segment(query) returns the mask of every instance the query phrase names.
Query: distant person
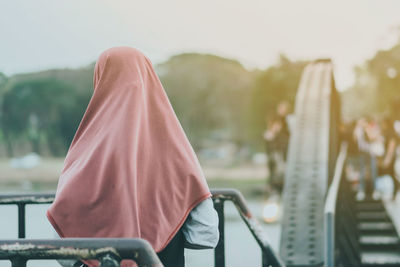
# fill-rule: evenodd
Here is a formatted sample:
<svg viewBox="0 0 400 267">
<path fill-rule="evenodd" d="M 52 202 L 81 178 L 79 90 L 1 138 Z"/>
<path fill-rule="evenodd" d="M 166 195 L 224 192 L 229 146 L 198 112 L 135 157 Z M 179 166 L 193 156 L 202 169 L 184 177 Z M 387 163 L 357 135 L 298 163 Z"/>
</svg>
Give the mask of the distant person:
<svg viewBox="0 0 400 267">
<path fill-rule="evenodd" d="M 267 128 L 264 134 L 264 138 L 266 142 L 267 163 L 269 171 L 268 185 L 271 190 L 276 190 L 281 193 L 283 187 L 284 173 L 284 165 L 286 161 L 287 152 L 289 139 L 290 135 L 289 126 L 287 117 L 288 117 L 290 109 L 290 104 L 286 101 L 281 101 L 277 106 L 276 110 L 276 114 L 271 118 L 267 120 Z"/>
<path fill-rule="evenodd" d="M 374 199 L 380 199 L 380 193 L 376 189 L 376 184 L 378 176 L 378 161 L 385 153 L 384 137 L 383 136 L 379 125 L 375 119 L 360 118 L 357 122 L 354 132 L 354 136 L 358 145 L 360 166 L 359 189 L 356 197 L 359 201 L 365 199 L 366 195 L 371 193 Z"/>
<path fill-rule="evenodd" d="M 379 175 L 388 175 L 392 178 L 393 184 L 393 192 L 392 199 L 394 200 L 397 192 L 399 188 L 399 183 L 396 177 L 395 168 L 396 152 L 396 148 L 398 145 L 398 137 L 395 130 L 394 125 L 394 121 L 389 118 L 385 118 L 381 123 L 381 127 L 385 142 L 384 141 L 385 150 L 385 154 L 381 158 L 379 162 Z"/>
<path fill-rule="evenodd" d="M 360 171 L 359 152 L 356 140 L 354 137 L 354 130 L 356 126 L 356 121 L 350 121 L 346 122 L 339 122 L 339 140 L 347 142 L 347 154 L 346 175 L 348 179 L 351 183 L 356 183 L 360 181 Z"/>
<path fill-rule="evenodd" d="M 370 174 L 372 190 L 372 198 L 377 199 L 381 198 L 380 193 L 377 189 L 376 185 L 378 176 L 378 161 L 385 153 L 384 138 L 382 134 L 380 126 L 377 121 L 378 120 L 373 119 L 369 119 L 369 120 L 366 126 L 366 131 L 368 139 L 369 146 L 370 166 Z"/>
<path fill-rule="evenodd" d="M 366 172 L 368 164 L 369 153 L 370 147 L 367 139 L 366 132 L 367 123 L 368 123 L 366 119 L 362 117 L 358 119 L 354 127 L 353 133 L 353 137 L 358 151 L 358 167 L 359 175 L 358 180 L 359 180 L 357 193 L 356 198 L 359 200 L 364 200 L 366 193 L 365 185 L 366 177 Z"/>
<path fill-rule="evenodd" d="M 214 248 L 218 241 L 218 216 L 213 206 L 209 189 L 197 158 L 176 116 L 150 61 L 138 50 L 127 47 L 118 47 L 104 51 L 97 61 L 94 73 L 94 92 L 67 154 L 59 181 L 55 200 L 47 212 L 48 219 L 60 237 L 135 238 L 142 238 L 148 240 L 166 267 L 184 267 L 184 247 L 195 248 Z M 75 262 L 64 262 L 62 266 L 72 266 Z M 84 261 L 88 266 L 96 266 L 92 261 Z M 129 262 L 123 262 L 123 266 L 134 266 Z"/>
</svg>

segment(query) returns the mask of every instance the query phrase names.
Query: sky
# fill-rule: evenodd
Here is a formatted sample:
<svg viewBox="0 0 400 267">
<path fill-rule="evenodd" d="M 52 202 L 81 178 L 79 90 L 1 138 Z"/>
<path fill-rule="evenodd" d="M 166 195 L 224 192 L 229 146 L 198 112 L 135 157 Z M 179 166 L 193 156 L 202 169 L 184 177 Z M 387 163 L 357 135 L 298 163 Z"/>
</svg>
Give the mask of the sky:
<svg viewBox="0 0 400 267">
<path fill-rule="evenodd" d="M 294 60 L 325 58 L 332 58 L 335 68 L 335 77 L 338 89 L 343 90 L 351 86 L 354 80 L 353 68 L 373 56 L 378 49 L 387 49 L 398 40 L 400 23 L 400 0 L 337 0 L 333 1 L 307 0 L 298 1 L 292 0 L 271 1 L 267 0 L 203 0 L 199 1 L 183 0 L 154 1 L 150 0 L 83 0 L 56 1 L 52 0 L 0 0 L 0 71 L 7 75 L 56 68 L 71 68 L 84 66 L 94 61 L 103 50 L 115 46 L 126 45 L 135 47 L 142 51 L 156 64 L 166 60 L 172 55 L 185 52 L 210 53 L 238 60 L 248 68 L 265 68 L 276 63 L 282 53 Z"/>
</svg>

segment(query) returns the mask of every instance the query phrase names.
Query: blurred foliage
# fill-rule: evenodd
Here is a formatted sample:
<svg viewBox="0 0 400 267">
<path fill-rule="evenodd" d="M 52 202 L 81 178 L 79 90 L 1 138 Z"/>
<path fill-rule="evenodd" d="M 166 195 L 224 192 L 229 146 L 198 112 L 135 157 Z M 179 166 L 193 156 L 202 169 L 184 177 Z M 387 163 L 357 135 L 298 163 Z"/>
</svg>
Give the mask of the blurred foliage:
<svg viewBox="0 0 400 267">
<path fill-rule="evenodd" d="M 232 141 L 239 144 L 245 142 L 247 135 L 246 129 L 248 126 L 246 119 L 246 113 L 250 98 L 250 92 L 254 78 L 254 74 L 243 67 L 239 62 L 212 55 L 190 54 L 183 54 L 173 57 L 166 62 L 157 66 L 156 70 L 170 99 L 176 113 L 189 137 L 192 144 L 195 148 L 201 147 L 207 139 L 212 138 Z"/>
<path fill-rule="evenodd" d="M 299 80 L 303 69 L 307 62 L 293 62 L 282 55 L 277 64 L 263 71 L 258 70 L 250 71 L 244 68 L 239 62 L 211 55 L 191 54 L 184 54 L 173 57 L 157 67 L 157 71 L 175 110 L 190 138 L 193 145 L 197 148 L 201 147 L 209 138 L 233 142 L 239 147 L 250 144 L 255 150 L 264 151 L 262 134 L 266 126 L 265 116 L 275 114 L 276 103 L 286 100 L 293 104 Z"/>
<path fill-rule="evenodd" d="M 22 153 L 31 151 L 42 154 L 49 154 L 53 156 L 58 156 L 65 155 L 67 149 L 73 137 L 91 95 L 91 80 L 93 69 L 93 64 L 87 68 L 83 68 L 78 70 L 51 70 L 42 72 L 18 75 L 8 78 L 6 83 L 0 86 L 1 93 L 0 118 L 3 141 L 8 156 L 13 156 L 21 150 Z"/>
<path fill-rule="evenodd" d="M 345 117 L 352 119 L 362 116 L 370 116 L 375 117 L 390 116 L 395 119 L 400 119 L 400 38 L 398 43 L 388 50 L 381 50 L 376 53 L 373 58 L 367 61 L 362 65 L 355 68 L 356 78 L 354 85 L 350 89 L 343 92 L 342 94 L 344 113 Z"/>
<path fill-rule="evenodd" d="M 188 53 L 174 56 L 165 62 L 156 66 L 156 71 L 160 78 L 181 123 L 196 150 L 212 144 L 227 142 L 235 144 L 237 148 L 250 147 L 259 151 L 264 151 L 262 134 L 265 129 L 265 117 L 274 113 L 276 105 L 281 99 L 293 103 L 301 72 L 307 62 L 293 62 L 282 55 L 277 64 L 265 70 L 247 70 L 239 62 L 213 55 Z M 92 82 L 94 63 L 84 68 L 76 69 L 58 69 L 7 77 L 0 73 L 0 116 L 1 130 L 0 141 L 9 156 L 33 151 L 44 155 L 61 156 L 65 154 L 82 117 L 92 93 Z"/>
<path fill-rule="evenodd" d="M 10 90 L 6 91 L 3 96 L 2 115 L 3 132 L 7 142 L 11 137 L 16 138 L 26 137 L 31 142 L 33 151 L 40 154 L 40 145 L 41 137 L 44 136 L 53 154 L 59 154 L 58 150 L 60 146 L 56 141 L 58 140 L 63 141 L 63 147 L 69 143 L 71 137 L 68 131 L 62 131 L 66 128 L 74 127 L 76 123 L 72 117 L 72 123 L 70 113 L 74 111 L 74 93 L 73 89 L 70 85 L 64 84 L 56 80 L 27 80 L 18 82 L 12 86 Z M 11 142 L 8 148 L 12 148 Z M 8 153 L 12 153 L 11 149 Z"/>
<path fill-rule="evenodd" d="M 255 141 L 258 146 L 262 146 L 262 142 L 261 135 L 265 129 L 266 125 L 267 119 L 274 115 L 277 103 L 285 100 L 289 102 L 293 110 L 295 98 L 303 68 L 310 62 L 306 61 L 301 61 L 293 62 L 283 55 L 281 55 L 278 64 L 270 67 L 266 70 L 259 73 L 251 92 L 251 106 L 249 107 L 251 114 L 249 120 L 251 123 L 251 139 Z"/>
</svg>

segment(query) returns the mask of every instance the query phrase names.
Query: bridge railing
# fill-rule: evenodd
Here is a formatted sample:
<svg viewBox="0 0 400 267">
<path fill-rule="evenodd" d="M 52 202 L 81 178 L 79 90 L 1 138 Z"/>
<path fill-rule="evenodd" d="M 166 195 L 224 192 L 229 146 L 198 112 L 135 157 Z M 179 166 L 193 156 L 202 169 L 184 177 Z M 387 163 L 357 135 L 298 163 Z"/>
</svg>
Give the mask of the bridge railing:
<svg viewBox="0 0 400 267">
<path fill-rule="evenodd" d="M 351 191 L 350 185 L 344 176 L 344 170 L 347 153 L 347 143 L 342 143 L 339 154 L 336 161 L 334 176 L 331 184 L 329 188 L 325 203 L 324 214 L 324 249 L 325 267 L 330 267 L 339 266 L 337 260 L 340 260 L 346 266 L 357 266 L 359 261 L 358 257 L 357 238 L 357 232 L 355 220 L 354 196 Z"/>
<path fill-rule="evenodd" d="M 55 197 L 55 193 L 42 193 L 38 194 L 0 194 L 0 205 L 16 205 L 18 208 L 18 238 L 26 238 L 25 221 L 25 216 L 26 212 L 25 211 L 26 205 L 31 204 L 49 204 L 53 202 Z"/>
<path fill-rule="evenodd" d="M 149 243 L 142 239 L 121 239 L 107 238 L 103 239 L 95 238 L 67 238 L 63 239 L 34 240 L 30 239 L 4 240 L 0 240 L 0 260 L 10 260 L 13 267 L 26 267 L 27 261 L 35 259 L 65 259 L 88 260 L 97 260 L 101 267 L 105 266 L 112 267 L 120 266 L 121 260 L 132 260 L 136 262 L 139 267 L 161 267 L 163 266 Z"/>
<path fill-rule="evenodd" d="M 224 205 L 225 201 L 231 201 L 235 206 L 238 211 L 240 216 L 256 241 L 260 248 L 262 253 L 262 267 L 270 267 L 268 266 L 278 267 L 285 266 L 277 254 L 273 250 L 265 236 L 257 219 L 253 216 L 248 208 L 244 198 L 240 191 L 233 189 L 212 189 L 214 206 L 219 216 L 219 227 L 220 237 L 219 242 L 215 250 L 215 267 L 225 267 L 225 224 Z M 28 194 L 0 195 L 0 205 L 17 205 L 18 209 L 18 238 L 25 238 L 25 209 L 26 205 L 35 204 L 48 204 L 54 201 L 54 193 L 46 193 L 42 194 Z M 80 257 L 79 250 L 85 246 L 82 245 L 90 245 L 83 239 L 61 239 L 63 240 L 34 240 L 33 246 L 46 245 L 52 246 L 55 254 L 51 255 L 41 252 L 34 247 L 28 251 L 32 254 L 30 259 L 37 259 L 38 255 L 46 255 L 46 259 L 55 258 L 62 258 L 63 249 L 66 245 L 76 248 L 76 254 L 71 254 L 70 258 Z M 6 258 L 7 254 L 12 255 L 7 258 L 18 262 L 18 258 L 13 258 L 13 253 L 4 253 L 3 245 L 7 245 L 16 244 L 16 240 L 0 241 L 1 259 Z M 153 253 L 147 255 L 139 254 L 146 257 L 146 262 L 155 262 L 154 256 L 158 260 L 157 256 Z M 32 240 L 18 240 L 19 244 L 31 244 Z M 110 243 L 103 243 L 104 239 L 99 239 L 94 246 L 98 246 Z M 21 259 L 26 262 L 28 254 L 26 252 Z M 137 239 L 133 245 L 137 246 L 141 243 Z M 143 262 L 144 259 L 137 259 Z M 98 258 L 98 254 L 93 257 Z M 23 265 L 14 265 L 18 267 Z M 150 266 L 158 266 L 156 265 L 147 265 Z M 64 244 L 64 240 L 68 242 Z M 109 245 L 107 247 L 114 247 Z"/>
<path fill-rule="evenodd" d="M 219 227 L 220 237 L 219 242 L 215 250 L 215 267 L 225 267 L 225 235 L 224 230 L 225 226 L 224 205 L 224 201 L 230 201 L 234 204 L 240 215 L 240 216 L 255 239 L 261 250 L 262 254 L 262 267 L 267 267 L 271 266 L 276 267 L 286 266 L 279 257 L 277 253 L 275 253 L 263 232 L 261 226 L 255 217 L 253 216 L 248 208 L 244 198 L 240 191 L 233 189 L 213 189 L 212 191 L 214 205 L 219 217 Z"/>
<path fill-rule="evenodd" d="M 54 193 L 43 193 L 41 194 L 16 194 L 0 195 L 0 205 L 17 205 L 18 209 L 18 240 L 0 240 L 0 259 L 5 260 L 10 260 L 13 267 L 25 267 L 28 260 L 39 259 L 66 259 L 89 260 L 98 260 L 101 266 L 120 266 L 120 260 L 134 260 L 140 267 L 144 266 L 161 267 L 163 266 L 149 243 L 143 239 L 115 238 L 70 238 L 42 240 L 22 239 L 26 237 L 25 228 L 25 211 L 26 205 L 35 204 L 48 204 L 53 202 L 55 197 Z"/>
</svg>

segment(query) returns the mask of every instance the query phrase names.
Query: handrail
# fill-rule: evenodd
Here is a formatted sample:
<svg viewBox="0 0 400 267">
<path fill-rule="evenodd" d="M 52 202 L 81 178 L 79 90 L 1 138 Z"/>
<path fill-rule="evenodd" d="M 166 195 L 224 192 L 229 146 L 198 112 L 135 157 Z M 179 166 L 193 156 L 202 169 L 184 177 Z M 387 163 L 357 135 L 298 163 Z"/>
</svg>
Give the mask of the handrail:
<svg viewBox="0 0 400 267">
<path fill-rule="evenodd" d="M 36 239 L 0 240 L 0 259 L 11 260 L 12 267 L 25 267 L 28 260 L 33 259 L 66 259 L 89 260 L 98 260 L 101 266 L 119 266 L 121 260 L 128 259 L 133 260 L 137 263 L 139 267 L 161 267 L 163 266 L 149 243 L 143 239 L 111 238 L 66 238 L 62 239 L 56 239 L 40 240 Z"/>
<path fill-rule="evenodd" d="M 51 203 L 54 201 L 55 195 L 54 193 L 30 193 L 26 194 L 1 194 L 0 197 L 0 205 L 17 204 L 15 205 L 22 204 L 46 204 Z"/>
<path fill-rule="evenodd" d="M 8 259 L 12 261 L 12 266 L 18 267 L 25 266 L 28 259 L 97 259 L 102 263 L 108 262 L 111 266 L 119 266 L 119 262 L 123 259 L 130 259 L 135 261 L 139 267 L 143 266 L 157 266 L 161 267 L 162 265 L 156 254 L 148 242 L 142 239 L 112 238 L 69 238 L 45 240 L 32 240 L 20 239 L 25 237 L 25 206 L 29 204 L 48 204 L 53 202 L 55 197 L 54 193 L 33 193 L 29 194 L 6 194 L 0 195 L 0 205 L 18 205 L 18 240 L 0 240 L 0 259 Z"/>
<path fill-rule="evenodd" d="M 276 267 L 284 267 L 285 265 L 278 255 L 272 248 L 269 241 L 267 240 L 257 219 L 253 216 L 248 208 L 244 198 L 240 191 L 233 189 L 212 189 L 211 191 L 214 204 L 219 216 L 219 221 L 220 239 L 216 248 L 215 259 L 215 267 L 225 267 L 224 235 L 224 209 L 223 205 L 224 201 L 232 201 L 239 212 L 240 215 L 261 249 L 262 253 L 262 266 L 267 267 L 271 266 Z"/>
<path fill-rule="evenodd" d="M 343 174 L 344 164 L 346 159 L 347 153 L 347 143 L 343 142 L 341 145 L 340 151 L 336 161 L 334 176 L 331 184 L 329 188 L 327 196 L 325 201 L 324 214 L 324 249 L 325 267 L 335 267 L 335 215 L 336 211 L 337 199 L 339 188 Z"/>
<path fill-rule="evenodd" d="M 221 267 L 225 266 L 224 235 L 224 201 L 232 201 L 239 212 L 240 215 L 261 249 L 262 253 L 262 261 L 263 267 L 271 266 L 282 267 L 286 265 L 283 262 L 270 246 L 270 242 L 266 239 L 261 227 L 257 220 L 251 213 L 241 192 L 235 189 L 212 189 L 211 192 L 213 196 L 214 206 L 219 214 L 219 221 L 220 239 L 215 251 L 215 267 Z M 45 193 L 43 194 L 14 194 L 0 195 L 0 205 L 13 204 L 18 205 L 18 222 L 19 228 L 18 234 L 19 238 L 25 238 L 25 205 L 30 204 L 45 204 L 52 203 L 55 197 L 54 193 Z"/>
<path fill-rule="evenodd" d="M 28 204 L 48 204 L 53 202 L 55 197 L 55 193 L 32 193 L 28 194 L 4 194 L 0 195 L 0 205 L 8 205 L 13 204 L 17 205 L 18 209 L 18 238 L 25 238 L 26 234 L 25 233 L 25 206 Z"/>
</svg>

